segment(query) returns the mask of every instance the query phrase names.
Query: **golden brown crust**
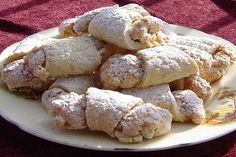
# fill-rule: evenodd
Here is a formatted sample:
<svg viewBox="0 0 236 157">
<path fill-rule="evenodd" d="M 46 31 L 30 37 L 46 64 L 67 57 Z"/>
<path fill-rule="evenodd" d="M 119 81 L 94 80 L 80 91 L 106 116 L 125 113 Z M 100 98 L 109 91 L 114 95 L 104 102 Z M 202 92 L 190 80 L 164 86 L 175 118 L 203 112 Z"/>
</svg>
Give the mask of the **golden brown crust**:
<svg viewBox="0 0 236 157">
<path fill-rule="evenodd" d="M 184 89 L 188 89 L 193 91 L 193 92 L 197 94 L 198 97 L 205 101 L 206 100 L 212 95 L 212 88 L 208 82 L 200 77 L 201 76 L 195 75 L 188 77 L 184 79 Z"/>
<path fill-rule="evenodd" d="M 202 123 L 205 119 L 205 112 L 202 99 L 198 98 L 196 94 L 193 91 L 189 90 L 177 90 L 179 91 L 174 91 L 173 94 L 180 109 L 180 112 L 184 115 L 184 119 L 183 117 L 182 122 L 185 122 L 190 120 L 195 123 L 198 124 Z"/>
</svg>

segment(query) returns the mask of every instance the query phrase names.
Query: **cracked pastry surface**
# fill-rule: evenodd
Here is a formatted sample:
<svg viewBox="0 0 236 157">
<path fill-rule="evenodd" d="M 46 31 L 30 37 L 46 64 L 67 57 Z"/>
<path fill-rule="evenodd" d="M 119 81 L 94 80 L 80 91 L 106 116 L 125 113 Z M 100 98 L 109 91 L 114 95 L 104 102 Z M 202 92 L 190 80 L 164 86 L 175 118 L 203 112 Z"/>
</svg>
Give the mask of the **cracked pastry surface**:
<svg viewBox="0 0 236 157">
<path fill-rule="evenodd" d="M 33 69 L 27 65 L 23 59 L 20 59 L 7 64 L 1 72 L 1 78 L 6 84 L 11 91 L 18 91 L 23 93 L 28 94 L 36 92 L 36 93 L 41 92 L 48 88 L 49 84 L 48 82 L 45 82 L 38 78 L 33 75 Z"/>
<path fill-rule="evenodd" d="M 26 56 L 22 57 L 24 58 L 8 64 L 1 70 L 2 75 L 2 79 L 7 85 L 11 90 L 16 89 L 22 92 L 30 93 L 30 91 L 34 92 L 42 92 L 47 89 L 51 82 L 55 77 L 59 77 L 72 75 L 85 74 L 90 74 L 100 66 L 101 62 L 102 54 L 103 50 L 102 49 L 103 43 L 96 39 L 91 37 L 80 37 L 76 38 L 71 38 L 59 39 L 51 40 L 47 42 L 42 44 L 40 48 L 36 50 L 27 48 L 29 51 Z M 17 81 L 18 77 L 21 78 L 19 82 Z"/>
<path fill-rule="evenodd" d="M 52 88 L 54 89 L 47 90 L 42 96 L 42 104 L 49 112 L 53 117 L 53 125 L 59 127 L 70 129 L 82 129 L 87 127 L 86 123 L 85 114 L 86 103 L 84 97 L 84 95 L 79 95 L 73 92 L 68 93 L 63 90 L 59 88 Z"/>
<path fill-rule="evenodd" d="M 162 24 L 164 24 L 160 22 L 163 22 L 159 19 L 151 16 L 146 16 L 142 18 L 134 21 L 131 28 L 127 31 L 129 31 L 129 34 L 132 40 L 137 41 L 138 41 L 146 47 L 152 47 L 160 45 L 160 44 L 166 42 L 164 41 L 168 39 L 165 36 L 159 31 L 164 28 L 161 28 Z"/>
<path fill-rule="evenodd" d="M 169 132 L 171 128 L 171 124 L 170 122 L 172 118 L 171 114 L 166 110 L 164 110 L 149 103 L 147 103 L 143 105 L 139 105 L 133 108 L 127 115 L 123 117 L 121 121 L 117 126 L 114 131 L 114 134 L 117 139 L 121 142 L 130 143 L 138 143 L 142 142 L 142 138 L 149 139 L 162 135 L 163 135 Z"/>
<path fill-rule="evenodd" d="M 141 82 L 136 86 L 139 87 L 145 87 L 158 84 L 169 83 L 175 80 L 195 74 L 198 72 L 198 68 L 197 64 L 190 56 L 186 54 L 182 51 L 173 47 L 165 46 L 159 46 L 154 48 L 144 49 L 137 52 L 137 56 L 143 60 L 144 64 L 144 75 Z"/>
<path fill-rule="evenodd" d="M 168 84 L 160 84 L 162 85 L 158 85 L 144 88 L 135 88 L 125 89 L 121 91 L 121 93 L 134 96 L 141 98 L 144 102 L 153 104 L 156 106 L 166 109 L 172 114 L 173 118 L 173 120 L 177 121 L 178 119 L 178 114 L 179 116 L 177 105 L 176 107 L 176 102 L 174 97 L 173 94 L 172 94 Z"/>
<path fill-rule="evenodd" d="M 206 100 L 212 95 L 212 88 L 209 82 L 202 78 L 198 75 L 191 75 L 191 76 L 184 78 L 182 78 L 178 80 L 176 80 L 170 83 L 170 87 L 172 91 L 188 89 L 191 90 L 197 94 L 197 96 L 205 101 Z"/>
<path fill-rule="evenodd" d="M 111 89 L 115 89 L 119 87 L 122 88 L 140 87 L 144 87 L 166 83 L 168 83 L 181 78 L 189 76 L 198 72 L 198 67 L 195 61 L 191 57 L 180 50 L 172 47 L 166 46 L 158 46 L 158 47 L 141 50 L 136 53 L 135 56 L 131 54 L 125 55 L 116 55 L 107 60 L 103 65 L 100 70 L 101 71 L 100 78 L 105 88 Z M 131 60 L 127 58 L 133 58 Z"/>
<path fill-rule="evenodd" d="M 162 109 L 153 105 L 149 103 L 145 103 L 139 98 L 128 95 L 125 95 L 118 92 L 107 90 L 103 90 L 91 87 L 84 95 L 79 95 L 75 93 L 71 92 L 69 93 L 59 88 L 54 88 L 47 91 L 43 94 L 42 99 L 42 103 L 49 112 L 53 117 L 53 124 L 58 127 L 61 127 L 69 129 L 82 129 L 88 127 L 89 130 L 104 131 L 113 138 L 117 138 L 120 142 L 131 143 L 138 143 L 142 142 L 143 138 L 149 139 L 165 134 L 169 132 L 171 128 L 171 124 L 172 116 L 168 110 Z"/>
<path fill-rule="evenodd" d="M 25 62 L 27 63 L 29 67 L 33 69 L 32 74 L 36 77 L 44 81 L 47 81 L 48 77 L 49 79 L 49 74 L 44 67 L 45 67 L 46 56 L 44 51 L 40 50 L 38 51 L 29 53 L 28 55 L 24 57 Z"/>
<path fill-rule="evenodd" d="M 111 57 L 101 66 L 100 71 L 100 78 L 104 88 L 109 89 L 115 89 L 119 87 L 122 88 L 129 88 L 134 86 L 139 82 L 141 81 L 143 74 L 142 61 L 141 61 L 135 56 L 130 54 L 126 55 L 122 55 L 118 54 Z"/>
<path fill-rule="evenodd" d="M 197 124 L 199 124 L 203 122 L 205 118 L 205 112 L 203 104 L 203 100 L 197 97 L 197 96 L 193 91 L 189 90 L 177 90 L 179 91 L 174 91 L 172 92 L 180 109 L 180 112 L 186 117 L 183 117 L 182 122 L 185 122 L 190 120 Z"/>
<path fill-rule="evenodd" d="M 170 28 L 169 24 L 165 22 L 158 18 L 152 16 L 142 7 L 136 4 L 129 4 L 124 6 L 120 7 L 116 5 L 110 7 L 106 7 L 100 8 L 87 12 L 82 15 L 63 21 L 59 26 L 59 30 L 60 34 L 64 37 L 75 36 L 91 35 L 99 39 L 115 45 L 119 47 L 131 50 L 136 50 L 144 48 L 156 46 L 168 40 L 166 35 L 173 35 L 174 33 Z"/>
<path fill-rule="evenodd" d="M 50 41 L 57 40 L 46 36 L 40 35 L 34 35 L 26 38 L 19 42 L 19 43 L 13 52 L 9 55 L 7 57 L 4 62 L 7 64 L 11 62 L 16 60 L 21 59 L 25 56 L 31 52 L 35 52 L 39 50 L 40 50 L 41 46 L 42 48 L 43 43 L 46 43 Z"/>
<path fill-rule="evenodd" d="M 184 89 L 188 89 L 193 91 L 198 97 L 205 101 L 206 100 L 212 95 L 212 88 L 208 82 L 200 77 L 201 76 L 194 75 L 189 77 L 188 77 L 184 79 Z"/>
<path fill-rule="evenodd" d="M 174 45 L 180 45 L 177 47 L 186 47 L 186 46 L 203 51 L 211 55 L 212 59 L 208 60 L 208 64 L 202 65 L 202 70 L 200 70 L 200 75 L 201 77 L 209 82 L 213 82 L 219 79 L 225 74 L 229 67 L 235 60 L 235 54 L 231 49 L 230 45 L 220 40 L 215 40 L 210 38 L 202 37 L 179 36 L 178 36 L 171 36 L 167 44 Z"/>
<path fill-rule="evenodd" d="M 117 5 L 113 5 L 115 6 L 103 7 L 89 11 L 79 16 L 76 16 L 76 17 L 64 20 L 59 26 L 58 28 L 59 32 L 63 37 L 78 36 L 88 35 L 88 28 L 90 23 L 96 15 L 100 13 L 101 11 L 115 8 L 119 8 L 120 7 Z M 136 12 L 143 16 L 150 15 L 144 8 L 136 4 L 129 4 L 121 7 L 120 8 L 124 9 L 128 11 Z"/>
</svg>

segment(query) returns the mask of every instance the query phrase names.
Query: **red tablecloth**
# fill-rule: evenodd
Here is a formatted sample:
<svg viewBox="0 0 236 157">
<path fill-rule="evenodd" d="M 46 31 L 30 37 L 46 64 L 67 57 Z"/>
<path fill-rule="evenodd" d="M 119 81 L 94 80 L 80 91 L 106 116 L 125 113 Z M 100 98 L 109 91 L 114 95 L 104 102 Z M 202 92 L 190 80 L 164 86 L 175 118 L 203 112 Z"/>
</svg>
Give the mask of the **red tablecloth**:
<svg viewBox="0 0 236 157">
<path fill-rule="evenodd" d="M 171 23 L 198 29 L 202 31 L 220 36 L 236 44 L 236 2 L 225 0 L 187 0 L 103 0 L 21 0 L 1 0 L 0 5 L 0 51 L 15 42 L 20 40 L 29 35 L 46 29 L 58 26 L 62 20 L 78 15 L 95 8 L 112 5 L 116 3 L 122 5 L 134 2 L 143 6 L 154 15 L 159 17 L 164 20 Z M 236 157 L 236 131 L 225 136 L 212 141 L 197 145 L 174 149 L 154 152 L 138 153 L 117 153 L 95 151 L 80 149 L 57 144 L 40 139 L 22 131 L 2 118 L 0 118 L 0 157 L 10 157 L 51 156 L 81 156 L 86 155 L 109 156 L 121 156 L 125 155 L 136 156 L 152 156 L 203 157 Z"/>
</svg>

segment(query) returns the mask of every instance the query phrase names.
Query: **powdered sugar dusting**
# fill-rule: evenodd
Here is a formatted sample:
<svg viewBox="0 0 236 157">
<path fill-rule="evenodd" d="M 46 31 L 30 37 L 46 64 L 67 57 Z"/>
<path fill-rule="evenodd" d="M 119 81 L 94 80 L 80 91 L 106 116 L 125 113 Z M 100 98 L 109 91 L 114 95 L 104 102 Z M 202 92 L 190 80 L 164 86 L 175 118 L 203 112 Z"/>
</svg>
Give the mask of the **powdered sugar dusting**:
<svg viewBox="0 0 236 157">
<path fill-rule="evenodd" d="M 102 66 L 100 70 L 101 72 L 100 76 L 101 80 L 105 88 L 111 89 L 115 89 L 119 87 L 122 88 L 129 88 L 134 87 L 137 83 L 141 81 L 143 74 L 143 63 L 135 56 L 130 54 L 126 55 L 121 55 L 117 54 L 109 58 Z"/>
</svg>

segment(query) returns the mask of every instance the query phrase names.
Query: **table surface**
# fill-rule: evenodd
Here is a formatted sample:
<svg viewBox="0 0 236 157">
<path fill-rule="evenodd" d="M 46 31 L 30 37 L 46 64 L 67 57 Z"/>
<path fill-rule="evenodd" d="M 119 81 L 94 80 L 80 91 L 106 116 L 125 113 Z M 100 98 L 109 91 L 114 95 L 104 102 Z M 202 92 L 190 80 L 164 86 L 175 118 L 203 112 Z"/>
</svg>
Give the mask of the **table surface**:
<svg viewBox="0 0 236 157">
<path fill-rule="evenodd" d="M 228 0 L 187 0 L 189 1 L 183 0 L 11 0 L 1 0 L 0 7 L 0 52 L 13 43 L 21 40 L 27 36 L 49 28 L 58 26 L 62 20 L 76 16 L 95 8 L 117 4 L 124 5 L 130 3 L 136 3 L 141 5 L 153 15 L 158 17 L 170 23 L 189 27 L 222 37 L 236 44 L 236 2 Z M 90 156 L 94 155 L 99 156 L 121 156 L 125 155 L 134 156 L 141 156 L 145 155 L 152 156 L 201 157 L 236 157 L 236 131 L 217 139 L 204 143 L 191 146 L 160 151 L 136 153 L 118 152 L 112 152 L 94 151 L 70 147 L 50 142 L 36 137 L 24 132 L 15 126 L 0 117 L 0 157 L 25 157 L 38 156 L 42 157 L 47 156 L 81 156 L 86 155 Z"/>
</svg>

